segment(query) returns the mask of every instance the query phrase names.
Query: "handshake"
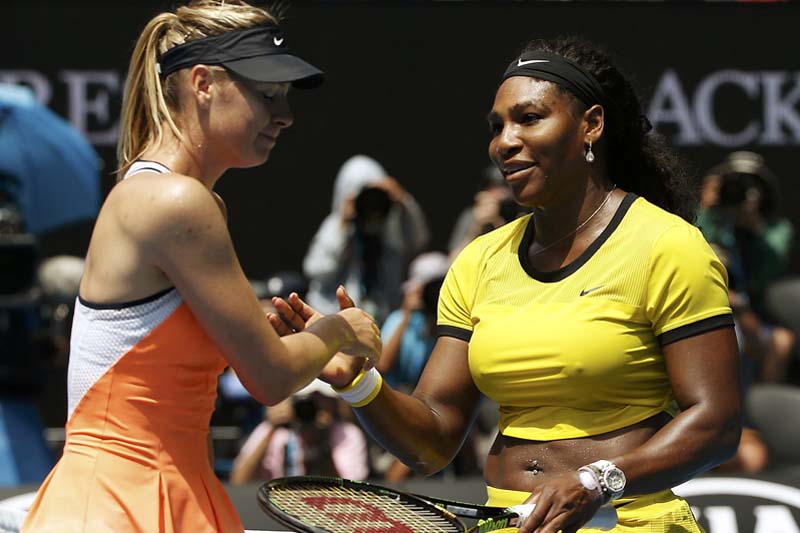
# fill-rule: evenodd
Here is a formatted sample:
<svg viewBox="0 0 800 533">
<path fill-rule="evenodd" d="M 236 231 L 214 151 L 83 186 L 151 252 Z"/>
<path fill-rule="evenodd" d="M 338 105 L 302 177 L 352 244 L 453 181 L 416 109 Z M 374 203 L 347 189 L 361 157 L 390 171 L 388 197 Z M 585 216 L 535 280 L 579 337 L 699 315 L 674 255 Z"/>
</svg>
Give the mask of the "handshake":
<svg viewBox="0 0 800 533">
<path fill-rule="evenodd" d="M 291 293 L 286 300 L 277 296 L 270 299 L 275 311 L 267 311 L 267 319 L 281 337 L 304 331 L 314 334 L 335 353 L 318 377 L 334 387 L 341 388 L 353 382 L 362 370 L 373 368 L 380 358 L 382 347 L 380 330 L 373 317 L 357 307 L 342 285 L 338 286 L 336 293 L 340 308 L 339 312 L 333 315 L 324 316 L 301 299 L 297 293 Z"/>
</svg>

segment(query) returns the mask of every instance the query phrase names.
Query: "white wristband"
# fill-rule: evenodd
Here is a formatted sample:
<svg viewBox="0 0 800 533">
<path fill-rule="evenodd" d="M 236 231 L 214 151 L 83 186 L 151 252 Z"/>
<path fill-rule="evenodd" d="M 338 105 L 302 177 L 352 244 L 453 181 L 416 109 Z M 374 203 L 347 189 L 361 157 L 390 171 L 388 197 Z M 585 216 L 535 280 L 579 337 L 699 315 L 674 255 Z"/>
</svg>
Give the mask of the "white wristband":
<svg viewBox="0 0 800 533">
<path fill-rule="evenodd" d="M 362 407 L 370 403 L 379 393 L 383 382 L 381 374 L 374 367 L 367 371 L 362 370 L 351 383 L 342 389 L 334 388 L 341 398 L 354 407 Z"/>
</svg>

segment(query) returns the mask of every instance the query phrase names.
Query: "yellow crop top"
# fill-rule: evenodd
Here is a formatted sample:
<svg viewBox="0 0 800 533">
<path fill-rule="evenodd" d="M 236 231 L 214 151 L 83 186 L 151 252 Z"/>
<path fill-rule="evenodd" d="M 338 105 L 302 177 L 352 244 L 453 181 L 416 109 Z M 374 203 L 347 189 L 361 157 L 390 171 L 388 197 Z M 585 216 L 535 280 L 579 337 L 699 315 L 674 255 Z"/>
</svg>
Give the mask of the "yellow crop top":
<svg viewBox="0 0 800 533">
<path fill-rule="evenodd" d="M 477 388 L 500 405 L 500 430 L 504 435 L 533 440 L 551 440 L 589 436 L 623 428 L 664 411 L 674 416 L 678 411 L 667 377 L 661 345 L 734 323 L 728 301 L 726 271 L 697 228 L 629 192 L 606 229 L 582 255 L 566 267 L 552 272 L 536 272 L 526 255 L 535 231 L 530 214 L 474 240 L 461 252 L 449 270 L 440 294 L 437 333 L 469 341 L 469 367 Z"/>
</svg>

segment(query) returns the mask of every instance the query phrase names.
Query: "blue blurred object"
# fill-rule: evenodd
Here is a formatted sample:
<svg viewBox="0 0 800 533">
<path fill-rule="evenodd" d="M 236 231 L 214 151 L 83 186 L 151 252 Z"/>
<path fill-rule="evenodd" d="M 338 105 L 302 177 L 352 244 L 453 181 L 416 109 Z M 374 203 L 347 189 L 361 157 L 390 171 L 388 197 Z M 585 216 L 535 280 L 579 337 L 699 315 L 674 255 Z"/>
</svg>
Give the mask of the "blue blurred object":
<svg viewBox="0 0 800 533">
<path fill-rule="evenodd" d="M 26 231 L 39 234 L 69 223 L 96 217 L 100 203 L 99 157 L 89 143 L 66 121 L 36 101 L 31 92 L 24 87 L 0 83 L 0 175 L 0 185 L 19 205 L 23 215 Z"/>
<path fill-rule="evenodd" d="M 22 484 L 38 484 L 42 482 L 54 464 L 52 455 L 43 436 L 43 426 L 35 406 L 27 400 L 6 398 L 0 400 L 0 486 L 14 486 Z"/>
</svg>

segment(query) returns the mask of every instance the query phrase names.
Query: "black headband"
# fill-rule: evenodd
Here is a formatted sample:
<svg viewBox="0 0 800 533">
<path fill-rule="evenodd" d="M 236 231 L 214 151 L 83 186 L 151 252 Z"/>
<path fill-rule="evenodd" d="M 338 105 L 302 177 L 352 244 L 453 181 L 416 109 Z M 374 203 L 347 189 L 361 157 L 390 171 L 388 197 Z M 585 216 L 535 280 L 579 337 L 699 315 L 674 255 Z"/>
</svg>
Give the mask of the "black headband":
<svg viewBox="0 0 800 533">
<path fill-rule="evenodd" d="M 521 57 L 511 62 L 502 77 L 502 81 L 513 76 L 524 76 L 537 78 L 555 83 L 567 89 L 588 106 L 604 103 L 605 97 L 602 87 L 593 75 L 577 64 L 557 54 L 544 51 L 524 52 Z"/>
<path fill-rule="evenodd" d="M 219 35 L 191 40 L 167 50 L 158 60 L 159 74 L 164 77 L 180 69 L 198 64 L 221 65 L 247 79 L 255 81 L 276 83 L 291 82 L 295 87 L 308 88 L 318 86 L 323 80 L 323 72 L 290 53 L 285 41 L 285 37 L 277 26 L 261 26 L 240 30 L 233 30 Z"/>
</svg>

